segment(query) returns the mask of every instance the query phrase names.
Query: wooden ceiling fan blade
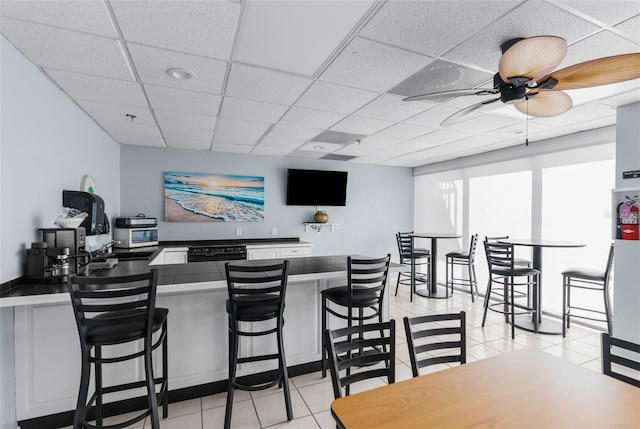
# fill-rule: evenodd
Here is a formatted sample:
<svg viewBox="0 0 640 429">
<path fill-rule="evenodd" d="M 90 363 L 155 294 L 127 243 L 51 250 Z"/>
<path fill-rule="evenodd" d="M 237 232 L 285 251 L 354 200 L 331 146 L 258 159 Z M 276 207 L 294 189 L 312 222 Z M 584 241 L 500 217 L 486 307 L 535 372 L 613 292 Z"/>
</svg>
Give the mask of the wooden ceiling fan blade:
<svg viewBox="0 0 640 429">
<path fill-rule="evenodd" d="M 446 118 L 439 126 L 447 126 L 455 124 L 470 116 L 486 111 L 501 107 L 502 103 L 495 103 L 501 99 L 497 98 L 478 103 L 463 109 Z"/>
<path fill-rule="evenodd" d="M 491 88 L 476 88 L 474 89 L 459 89 L 419 95 L 407 97 L 402 100 L 405 101 L 419 101 L 423 100 L 434 101 L 440 101 L 448 98 L 460 96 L 477 95 L 488 95 L 495 94 L 499 91 Z"/>
<path fill-rule="evenodd" d="M 503 81 L 510 84 L 510 78 L 517 77 L 528 77 L 533 80 L 541 76 L 548 74 L 560 64 L 566 55 L 567 49 L 567 44 L 566 40 L 560 37 L 552 36 L 537 36 L 524 39 L 517 42 L 507 49 L 500 58 L 498 66 L 498 71 Z"/>
<path fill-rule="evenodd" d="M 553 89 L 562 90 L 579 89 L 622 82 L 640 78 L 640 53 L 634 53 L 605 57 L 596 59 L 573 65 L 551 73 L 537 80 L 539 84 L 550 78 L 556 79 L 558 83 Z"/>
<path fill-rule="evenodd" d="M 515 104 L 514 107 L 520 112 L 530 116 L 541 117 L 550 117 L 559 115 L 570 109 L 573 105 L 573 101 L 567 93 L 555 90 L 537 90 L 529 94 L 529 99 Z"/>
</svg>

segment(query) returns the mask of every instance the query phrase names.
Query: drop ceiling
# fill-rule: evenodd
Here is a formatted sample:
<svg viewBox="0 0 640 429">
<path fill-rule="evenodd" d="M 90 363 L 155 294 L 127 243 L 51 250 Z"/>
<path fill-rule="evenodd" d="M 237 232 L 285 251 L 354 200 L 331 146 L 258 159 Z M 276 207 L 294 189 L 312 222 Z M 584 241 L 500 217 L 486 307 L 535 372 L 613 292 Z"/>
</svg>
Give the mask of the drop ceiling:
<svg viewBox="0 0 640 429">
<path fill-rule="evenodd" d="M 402 102 L 405 96 L 451 89 L 490 86 L 501 54 L 499 44 L 512 38 L 551 34 L 565 38 L 569 45 L 567 56 L 559 68 L 600 57 L 640 51 L 640 1 L 508 1 L 368 1 L 258 0 L 232 1 L 121 1 L 111 0 L 23 1 L 1 0 L 1 33 L 119 144 L 270 156 L 333 160 L 395 166 L 416 167 L 525 143 L 525 134 L 533 142 L 615 124 L 615 107 L 640 100 L 640 79 L 602 87 L 569 91 L 575 107 L 561 116 L 529 119 L 508 105 L 448 127 L 439 126 L 443 119 L 465 107 L 483 100 L 478 97 L 458 97 L 435 102 Z M 192 80 L 176 80 L 166 72 L 176 67 L 192 71 Z"/>
</svg>

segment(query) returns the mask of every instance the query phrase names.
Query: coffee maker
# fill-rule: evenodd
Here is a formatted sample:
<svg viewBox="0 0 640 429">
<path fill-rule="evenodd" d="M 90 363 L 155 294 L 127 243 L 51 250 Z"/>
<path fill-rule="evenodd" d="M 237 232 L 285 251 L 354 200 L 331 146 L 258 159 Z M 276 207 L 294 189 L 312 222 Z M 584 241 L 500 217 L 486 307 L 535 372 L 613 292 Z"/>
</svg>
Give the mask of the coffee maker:
<svg viewBox="0 0 640 429">
<path fill-rule="evenodd" d="M 65 228 L 39 229 L 42 234 L 42 241 L 32 243 L 32 247 L 27 250 L 27 278 L 34 281 L 43 282 L 63 282 L 67 280 L 68 275 L 79 274 L 84 274 L 91 259 L 91 254 L 85 250 L 85 230 L 83 226 L 78 228 Z"/>
</svg>

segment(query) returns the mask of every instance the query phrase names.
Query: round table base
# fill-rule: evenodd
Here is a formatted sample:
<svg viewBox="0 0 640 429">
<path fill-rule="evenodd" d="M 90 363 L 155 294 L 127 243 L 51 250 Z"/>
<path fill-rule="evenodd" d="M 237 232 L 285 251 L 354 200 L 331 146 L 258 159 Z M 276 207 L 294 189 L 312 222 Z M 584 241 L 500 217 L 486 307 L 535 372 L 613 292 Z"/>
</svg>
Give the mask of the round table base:
<svg viewBox="0 0 640 429">
<path fill-rule="evenodd" d="M 543 317 L 541 322 L 538 327 L 538 333 L 542 334 L 553 335 L 562 335 L 562 322 L 551 318 Z M 515 324 L 516 327 L 530 332 L 535 332 L 534 327 L 533 321 L 529 320 L 517 320 Z"/>
<path fill-rule="evenodd" d="M 421 297 L 439 299 L 446 299 L 451 298 L 452 295 L 450 289 L 447 294 L 447 289 L 443 283 L 439 283 L 438 286 L 441 288 L 437 288 L 436 291 L 430 290 L 429 291 L 429 287 L 424 287 L 420 288 L 416 287 L 415 293 Z"/>
</svg>

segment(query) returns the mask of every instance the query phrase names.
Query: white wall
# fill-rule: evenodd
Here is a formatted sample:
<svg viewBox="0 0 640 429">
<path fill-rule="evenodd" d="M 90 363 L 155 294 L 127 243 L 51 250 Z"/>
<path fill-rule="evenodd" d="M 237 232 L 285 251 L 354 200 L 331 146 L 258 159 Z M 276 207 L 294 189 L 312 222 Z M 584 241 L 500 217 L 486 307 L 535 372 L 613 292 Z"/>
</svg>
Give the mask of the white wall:
<svg viewBox="0 0 640 429">
<path fill-rule="evenodd" d="M 0 87 L 1 93 L 0 116 L 0 284 L 24 275 L 25 249 L 39 239 L 38 228 L 54 226 L 53 221 L 62 210 L 62 189 L 79 189 L 82 176 L 90 173 L 96 180 L 98 194 L 104 198 L 108 214 L 113 215 L 119 213 L 119 146 L 58 89 L 44 74 L 25 59 L 4 37 L 0 37 Z M 15 429 L 14 367 L 13 362 L 13 309 L 1 309 L 0 314 L 0 429 Z"/>
<path fill-rule="evenodd" d="M 640 242 L 634 241 L 617 240 L 616 245 L 614 263 L 614 276 L 616 284 L 613 297 L 614 305 L 613 331 L 615 336 L 633 342 L 640 343 L 640 283 L 637 269 L 640 265 Z M 635 103 L 617 108 L 617 142 L 616 165 L 616 189 L 625 188 L 635 188 L 634 192 L 629 191 L 630 196 L 640 194 L 640 178 L 628 179 L 622 179 L 622 172 L 640 170 L 640 103 Z"/>
<path fill-rule="evenodd" d="M 272 226 L 277 228 L 279 237 L 295 237 L 313 243 L 313 255 L 344 254 L 359 254 L 380 256 L 390 252 L 397 261 L 396 231 L 410 229 L 413 222 L 414 182 L 411 168 L 377 166 L 343 162 L 229 154 L 195 151 L 162 149 L 134 146 L 123 146 L 121 160 L 121 212 L 126 216 L 142 213 L 158 218 L 160 241 L 181 240 L 234 239 L 236 227 L 242 228 L 242 238 L 270 238 Z M 265 180 L 265 222 L 164 222 L 164 171 L 173 171 L 264 176 Z M 312 220 L 315 206 L 286 206 L 285 201 L 287 168 L 315 169 L 348 171 L 347 202 L 346 207 L 320 207 L 330 215 L 329 223 L 339 223 L 334 232 L 324 229 L 319 233 L 311 231 L 305 233 L 303 222 Z"/>
</svg>

